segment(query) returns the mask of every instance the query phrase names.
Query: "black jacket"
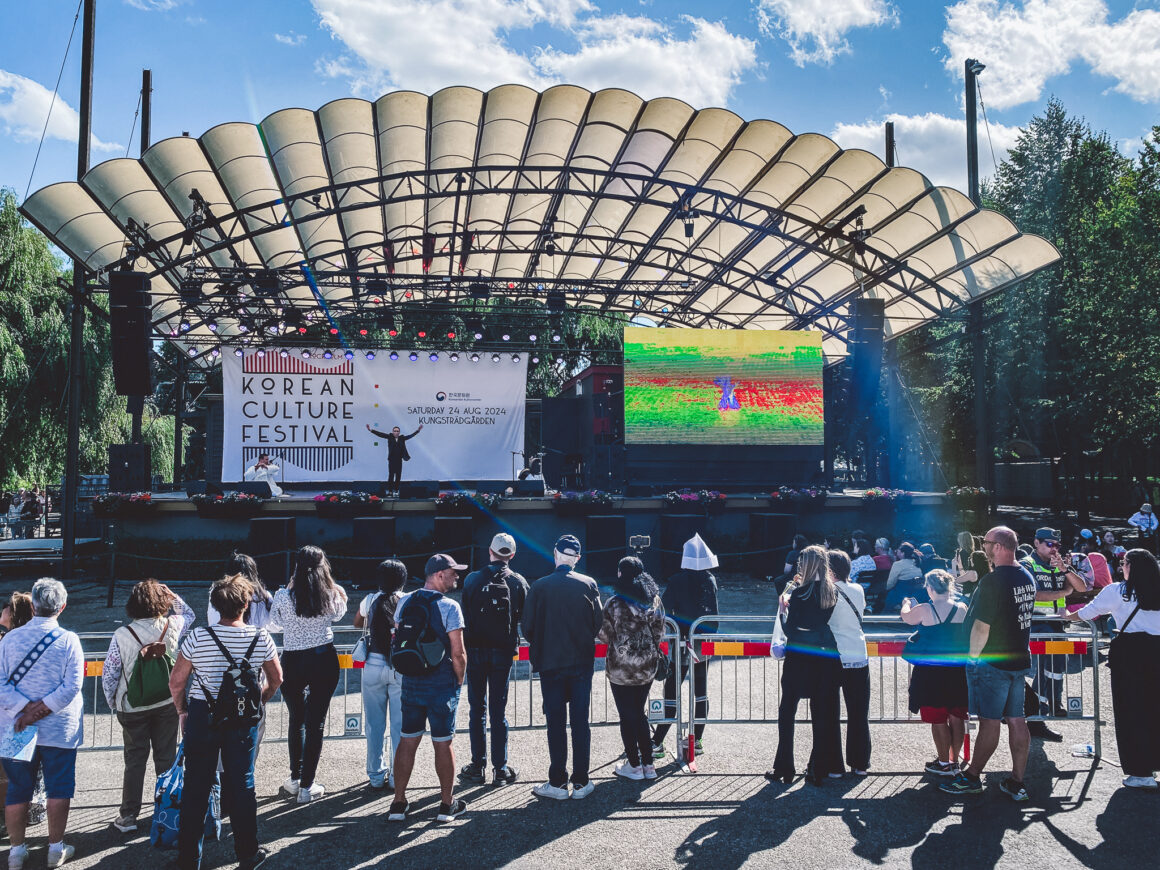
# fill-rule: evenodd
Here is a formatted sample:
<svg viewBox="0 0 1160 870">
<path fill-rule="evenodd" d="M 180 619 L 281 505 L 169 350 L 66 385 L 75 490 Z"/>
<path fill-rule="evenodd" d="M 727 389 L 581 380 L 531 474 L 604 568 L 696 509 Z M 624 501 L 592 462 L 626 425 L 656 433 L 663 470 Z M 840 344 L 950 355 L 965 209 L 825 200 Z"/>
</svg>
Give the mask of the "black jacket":
<svg viewBox="0 0 1160 870">
<path fill-rule="evenodd" d="M 464 581 L 461 600 L 465 623 L 464 639 L 466 648 L 488 648 L 492 645 L 478 637 L 471 616 L 477 612 L 473 602 L 474 597 L 484 585 L 491 582 L 491 574 L 507 569 L 504 579 L 509 589 L 512 617 L 512 622 L 509 651 L 514 654 L 519 646 L 518 628 L 523 612 L 529 588 L 526 579 L 521 575 L 513 571 L 502 561 L 491 561 L 488 568 L 468 574 Z"/>
<path fill-rule="evenodd" d="M 533 669 L 540 673 L 581 665 L 591 665 L 595 658 L 595 639 L 602 624 L 602 607 L 597 584 L 592 578 L 574 571 L 562 564 L 552 573 L 534 582 L 527 596 L 521 621 L 522 631 L 530 646 L 530 658 Z"/>
<path fill-rule="evenodd" d="M 718 590 L 714 575 L 709 570 L 697 571 L 682 569 L 670 578 L 662 595 L 662 602 L 667 614 L 678 623 L 682 636 L 688 636 L 692 623 L 700 617 L 718 614 Z M 711 621 L 700 626 L 699 631 L 706 633 L 714 633 L 717 629 L 717 622 Z"/>
<path fill-rule="evenodd" d="M 371 433 L 386 440 L 388 448 L 388 462 L 400 462 L 411 458 L 406 446 L 406 441 L 414 437 L 418 434 L 418 430 L 408 435 L 401 435 L 397 438 L 391 433 L 383 433 L 372 429 Z"/>
</svg>

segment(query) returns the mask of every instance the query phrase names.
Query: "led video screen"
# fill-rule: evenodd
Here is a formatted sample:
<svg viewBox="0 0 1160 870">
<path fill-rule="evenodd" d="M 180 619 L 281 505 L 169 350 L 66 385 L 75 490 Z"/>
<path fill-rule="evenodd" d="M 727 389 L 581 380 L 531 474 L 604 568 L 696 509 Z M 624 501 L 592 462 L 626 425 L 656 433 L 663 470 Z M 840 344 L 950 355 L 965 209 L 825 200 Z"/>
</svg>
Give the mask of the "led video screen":
<svg viewBox="0 0 1160 870">
<path fill-rule="evenodd" d="M 625 444 L 710 444 L 822 446 L 823 442 L 822 335 L 816 331 L 765 331 L 628 327 L 624 328 Z"/>
</svg>

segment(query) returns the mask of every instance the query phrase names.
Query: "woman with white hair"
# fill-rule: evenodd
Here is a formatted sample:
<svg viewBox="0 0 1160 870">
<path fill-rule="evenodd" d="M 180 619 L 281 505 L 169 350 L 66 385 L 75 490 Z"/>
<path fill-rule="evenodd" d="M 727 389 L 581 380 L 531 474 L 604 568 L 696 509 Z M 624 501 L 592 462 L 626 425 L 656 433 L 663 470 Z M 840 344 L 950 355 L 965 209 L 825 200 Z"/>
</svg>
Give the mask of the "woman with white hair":
<svg viewBox="0 0 1160 870">
<path fill-rule="evenodd" d="M 678 623 L 683 641 L 687 641 L 692 624 L 699 618 L 718 614 L 718 593 L 716 580 L 710 569 L 718 567 L 718 560 L 698 533 L 684 543 L 680 572 L 671 577 L 662 596 L 663 609 Z M 698 720 L 708 716 L 707 661 L 698 659 L 693 666 L 694 714 Z M 681 671 L 679 675 L 671 670 L 664 684 L 664 706 L 666 718 L 675 718 L 676 714 L 678 680 L 683 683 L 688 671 L 688 655 L 681 657 Z M 660 760 L 665 756 L 664 740 L 670 727 L 669 723 L 660 723 L 652 734 L 654 760 Z M 695 751 L 698 756 L 703 751 L 701 741 L 705 726 L 702 721 L 694 725 Z M 716 632 L 716 622 L 703 623 L 698 630 L 702 633 Z"/>
<path fill-rule="evenodd" d="M 83 740 L 82 699 L 84 660 L 79 636 L 58 626 L 57 618 L 68 602 L 65 587 L 56 579 L 42 578 L 34 584 L 31 593 L 34 616 L 27 624 L 9 631 L 0 647 L 0 718 L 4 729 L 10 726 L 18 733 L 31 724 L 37 727 L 35 751 L 29 762 L 6 758 L 2 760 L 9 782 L 4 815 L 11 844 L 7 866 L 21 870 L 28 855 L 25 834 L 28 805 L 32 797 L 38 769 L 43 770 L 46 788 L 49 843 L 47 867 L 60 867 L 74 854 L 74 848 L 62 842 L 75 789 L 76 753 Z"/>
</svg>

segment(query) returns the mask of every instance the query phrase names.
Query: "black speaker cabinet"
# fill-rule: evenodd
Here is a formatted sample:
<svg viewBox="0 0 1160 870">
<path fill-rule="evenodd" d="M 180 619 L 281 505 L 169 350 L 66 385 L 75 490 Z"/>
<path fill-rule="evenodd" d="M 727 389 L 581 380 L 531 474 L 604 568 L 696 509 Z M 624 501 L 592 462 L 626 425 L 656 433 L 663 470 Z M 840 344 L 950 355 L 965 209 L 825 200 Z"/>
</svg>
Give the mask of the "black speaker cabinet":
<svg viewBox="0 0 1160 870">
<path fill-rule="evenodd" d="M 780 575 L 785 563 L 785 557 L 792 548 L 792 540 L 797 531 L 798 517 L 794 514 L 770 513 L 752 513 L 750 517 L 749 546 L 748 571 L 756 577 L 775 577 Z"/>
<path fill-rule="evenodd" d="M 586 572 L 602 583 L 610 583 L 616 576 L 619 560 L 628 554 L 626 543 L 626 523 L 624 515 L 591 515 L 586 518 L 585 553 Z"/>
<path fill-rule="evenodd" d="M 402 482 L 400 486 L 400 492 L 399 497 L 402 499 L 434 499 L 439 493 L 439 482 L 432 480 Z"/>
<path fill-rule="evenodd" d="M 151 488 L 151 458 L 150 445 L 143 444 L 116 444 L 108 446 L 109 466 L 109 491 L 114 492 L 148 492 Z"/>
<path fill-rule="evenodd" d="M 473 567 L 473 517 L 436 517 L 434 521 L 434 545 L 436 552 L 448 554 L 462 564 Z"/>
<path fill-rule="evenodd" d="M 662 514 L 661 521 L 662 577 L 657 580 L 666 579 L 680 569 L 683 546 L 685 542 L 695 534 L 700 534 L 712 548 L 712 544 L 706 536 L 707 520 L 703 514 Z"/>
<path fill-rule="evenodd" d="M 296 522 L 294 517 L 263 517 L 250 519 L 248 548 L 250 555 L 256 560 L 260 576 L 266 586 L 272 590 L 285 585 L 289 578 L 293 568 L 293 552 L 296 548 Z"/>
<path fill-rule="evenodd" d="M 352 541 L 354 554 L 357 558 L 354 562 L 352 577 L 361 589 L 377 588 L 376 567 L 380 561 L 395 555 L 395 540 L 396 518 L 392 516 L 384 517 L 363 517 L 352 519 Z"/>
<path fill-rule="evenodd" d="M 144 273 L 115 271 L 109 274 L 109 292 L 111 345 L 115 389 L 118 395 L 133 396 L 145 396 L 152 393 L 150 360 L 151 312 L 150 278 Z"/>
</svg>

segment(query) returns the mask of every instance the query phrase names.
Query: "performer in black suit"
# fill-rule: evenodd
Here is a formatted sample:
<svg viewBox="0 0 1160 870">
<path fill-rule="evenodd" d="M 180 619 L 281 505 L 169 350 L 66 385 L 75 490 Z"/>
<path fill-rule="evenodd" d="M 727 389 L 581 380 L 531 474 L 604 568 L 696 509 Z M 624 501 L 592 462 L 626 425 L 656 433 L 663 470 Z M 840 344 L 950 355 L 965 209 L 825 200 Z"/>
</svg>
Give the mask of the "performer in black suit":
<svg viewBox="0 0 1160 870">
<path fill-rule="evenodd" d="M 421 423 L 416 431 L 407 436 L 403 436 L 399 427 L 394 427 L 389 435 L 384 433 L 374 430 L 367 424 L 367 430 L 378 437 L 386 439 L 388 447 L 388 466 L 389 476 L 387 486 L 388 492 L 393 492 L 397 495 L 401 480 L 402 462 L 411 460 L 406 445 L 406 441 L 416 436 L 424 428 Z"/>
</svg>

